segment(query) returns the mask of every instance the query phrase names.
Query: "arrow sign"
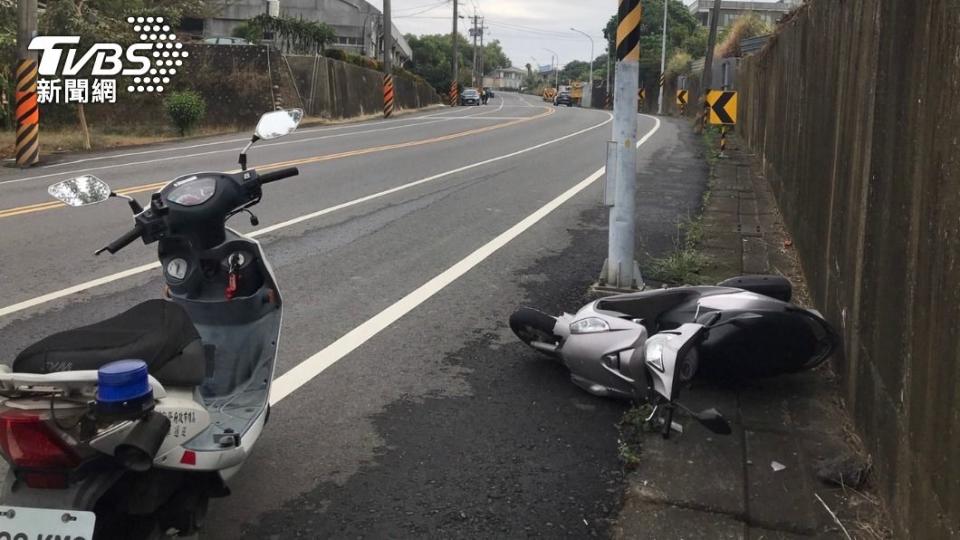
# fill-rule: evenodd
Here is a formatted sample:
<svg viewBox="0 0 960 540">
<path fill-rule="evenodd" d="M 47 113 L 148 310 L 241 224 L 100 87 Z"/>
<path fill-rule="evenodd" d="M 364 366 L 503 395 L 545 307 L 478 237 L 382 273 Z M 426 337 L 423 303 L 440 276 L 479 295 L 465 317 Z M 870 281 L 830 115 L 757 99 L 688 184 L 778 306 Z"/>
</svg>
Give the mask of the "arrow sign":
<svg viewBox="0 0 960 540">
<path fill-rule="evenodd" d="M 677 90 L 676 101 L 677 105 L 686 105 L 687 101 L 688 91 L 686 90 Z"/>
<path fill-rule="evenodd" d="M 644 101 L 645 99 L 645 90 L 644 88 L 640 88 L 638 92 L 638 98 L 640 101 Z"/>
<path fill-rule="evenodd" d="M 710 124 L 719 125 L 735 125 L 737 116 L 737 92 L 731 91 L 709 90 L 707 98 L 707 102 L 709 106 L 709 120 Z"/>
</svg>

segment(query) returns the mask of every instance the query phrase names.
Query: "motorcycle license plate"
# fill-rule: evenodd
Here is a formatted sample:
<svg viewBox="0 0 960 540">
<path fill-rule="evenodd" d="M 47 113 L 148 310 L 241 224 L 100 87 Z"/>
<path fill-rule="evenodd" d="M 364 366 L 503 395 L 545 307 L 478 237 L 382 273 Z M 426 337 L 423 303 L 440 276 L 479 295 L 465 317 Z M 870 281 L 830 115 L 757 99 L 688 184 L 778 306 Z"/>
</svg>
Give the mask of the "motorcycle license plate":
<svg viewBox="0 0 960 540">
<path fill-rule="evenodd" d="M 96 515 L 92 512 L 68 510 L 61 510 L 0 506 L 0 539 L 21 540 L 33 540 L 39 538 L 57 538 L 75 540 L 92 540 Z"/>
</svg>

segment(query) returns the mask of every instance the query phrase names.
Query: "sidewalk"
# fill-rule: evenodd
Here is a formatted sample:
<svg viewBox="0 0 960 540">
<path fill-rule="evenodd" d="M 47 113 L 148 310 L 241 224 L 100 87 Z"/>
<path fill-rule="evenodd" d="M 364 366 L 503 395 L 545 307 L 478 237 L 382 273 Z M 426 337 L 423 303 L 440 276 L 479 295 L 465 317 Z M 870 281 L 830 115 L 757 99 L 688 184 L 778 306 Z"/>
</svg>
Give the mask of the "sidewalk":
<svg viewBox="0 0 960 540">
<path fill-rule="evenodd" d="M 685 432 L 665 440 L 657 433 L 640 433 L 637 468 L 628 475 L 623 509 L 612 529 L 614 538 L 645 539 L 743 539 L 845 538 L 844 532 L 824 506 L 830 507 L 853 538 L 884 538 L 879 503 L 862 486 L 869 460 L 857 452 L 858 445 L 847 420 L 832 371 L 826 366 L 815 371 L 741 383 L 700 383 L 684 393 L 684 404 L 696 410 L 715 406 L 734 424 L 732 436 L 715 436 L 685 416 L 679 416 Z M 789 236 L 784 231 L 775 200 L 766 180 L 756 174 L 754 157 L 738 150 L 735 138 L 728 148 L 729 158 L 712 162 L 711 192 L 703 212 L 703 238 L 699 247 L 709 261 L 702 275 L 707 283 L 736 275 L 767 273 L 786 275 L 795 285 L 795 301 L 803 305 L 807 301 L 803 279 Z"/>
</svg>

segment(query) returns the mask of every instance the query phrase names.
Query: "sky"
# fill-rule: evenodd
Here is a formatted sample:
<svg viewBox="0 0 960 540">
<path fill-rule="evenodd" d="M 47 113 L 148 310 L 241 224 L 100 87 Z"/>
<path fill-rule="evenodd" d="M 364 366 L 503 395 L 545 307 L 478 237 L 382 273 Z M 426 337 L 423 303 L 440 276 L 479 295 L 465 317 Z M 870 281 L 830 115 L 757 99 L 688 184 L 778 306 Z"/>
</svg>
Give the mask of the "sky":
<svg viewBox="0 0 960 540">
<path fill-rule="evenodd" d="M 590 58 L 591 48 L 590 39 L 569 29 L 573 26 L 594 37 L 594 57 L 604 54 L 605 44 L 602 31 L 606 21 L 616 12 L 617 0 L 460 0 L 459 10 L 462 16 L 472 16 L 475 12 L 485 18 L 485 41 L 499 40 L 506 54 L 515 66 L 523 66 L 527 63 L 534 64 L 534 57 L 540 65 L 549 65 L 553 54 L 544 49 L 551 49 L 557 53 L 561 66 L 574 59 L 586 61 Z M 402 33 L 425 34 L 448 33 L 452 31 L 452 0 L 391 0 L 394 22 Z M 469 39 L 468 29 L 472 24 L 469 19 L 460 19 L 459 32 Z M 382 0 L 367 0 L 376 7 L 382 8 Z"/>
<path fill-rule="evenodd" d="M 472 16 L 475 12 L 486 19 L 485 41 L 499 40 L 506 54 L 515 66 L 523 66 L 527 63 L 550 64 L 554 55 L 547 48 L 557 53 L 560 66 L 572 60 L 588 61 L 591 57 L 591 45 L 588 38 L 569 29 L 573 27 L 590 35 L 594 41 L 593 58 L 601 56 L 606 47 L 602 28 L 617 9 L 618 0 L 459 0 L 460 16 Z M 446 33 L 452 32 L 452 0 L 392 0 L 394 23 L 404 34 L 411 33 L 416 35 Z M 469 19 L 460 19 L 459 32 L 468 37 Z M 382 10 L 382 0 L 368 0 L 373 5 Z M 686 5 L 691 0 L 683 0 Z"/>
</svg>

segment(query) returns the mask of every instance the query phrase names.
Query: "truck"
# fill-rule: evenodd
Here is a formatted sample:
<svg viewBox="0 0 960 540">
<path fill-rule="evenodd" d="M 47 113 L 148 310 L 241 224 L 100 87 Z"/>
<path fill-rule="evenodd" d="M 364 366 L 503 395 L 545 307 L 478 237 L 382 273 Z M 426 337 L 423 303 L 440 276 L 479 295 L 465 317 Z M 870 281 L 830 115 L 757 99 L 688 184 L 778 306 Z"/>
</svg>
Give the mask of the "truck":
<svg viewBox="0 0 960 540">
<path fill-rule="evenodd" d="M 552 103 L 554 99 L 557 94 L 557 89 L 550 87 L 546 87 L 548 88 L 544 88 L 542 96 L 543 101 L 550 102 Z"/>
</svg>

